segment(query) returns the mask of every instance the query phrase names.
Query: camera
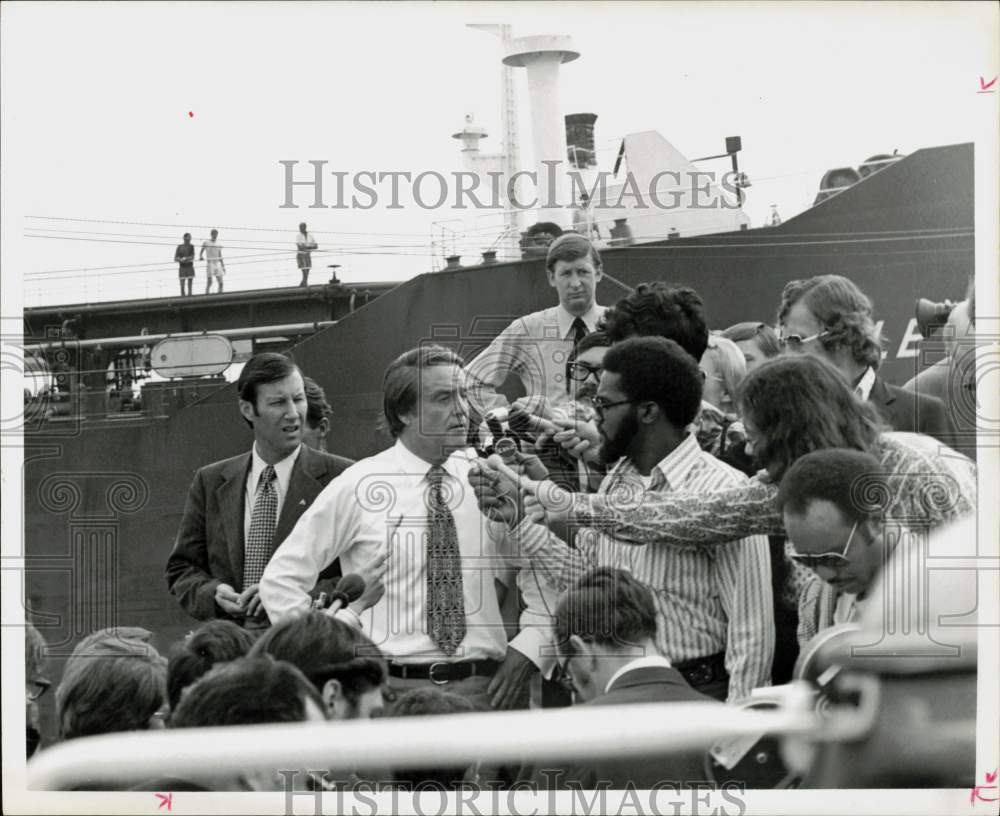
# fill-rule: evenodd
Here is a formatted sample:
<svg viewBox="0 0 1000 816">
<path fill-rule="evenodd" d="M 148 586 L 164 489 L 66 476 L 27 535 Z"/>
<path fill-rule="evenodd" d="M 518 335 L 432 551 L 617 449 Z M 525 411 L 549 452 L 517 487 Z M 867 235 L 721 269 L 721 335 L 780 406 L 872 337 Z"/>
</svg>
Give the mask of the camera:
<svg viewBox="0 0 1000 816">
<path fill-rule="evenodd" d="M 924 338 L 928 338 L 934 330 L 938 330 L 945 325 L 955 305 L 950 299 L 942 302 L 935 302 L 925 298 L 921 298 L 916 301 L 915 310 L 915 316 L 918 330 Z"/>
</svg>

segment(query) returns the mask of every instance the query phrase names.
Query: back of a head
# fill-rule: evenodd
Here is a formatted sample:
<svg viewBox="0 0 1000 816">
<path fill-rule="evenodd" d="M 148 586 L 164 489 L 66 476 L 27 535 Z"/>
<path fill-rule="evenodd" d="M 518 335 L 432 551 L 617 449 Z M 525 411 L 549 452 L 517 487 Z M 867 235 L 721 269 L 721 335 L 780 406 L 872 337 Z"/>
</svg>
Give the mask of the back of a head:
<svg viewBox="0 0 1000 816">
<path fill-rule="evenodd" d="M 576 585 L 562 596 L 557 607 L 555 618 L 556 641 L 562 649 L 568 649 L 570 636 L 575 635 L 585 642 L 607 649 L 622 650 L 655 638 L 657 628 L 655 604 L 650 590 L 624 570 L 607 567 L 600 567 L 589 572 L 580 578 Z"/>
<path fill-rule="evenodd" d="M 171 711 L 177 707 L 183 691 L 217 664 L 230 661 L 245 656 L 253 645 L 253 638 L 245 629 L 228 620 L 213 620 L 204 624 L 187 636 L 183 642 L 175 647 L 170 656 L 167 671 L 167 692 Z"/>
<path fill-rule="evenodd" d="M 388 715 L 394 717 L 423 716 L 469 713 L 477 710 L 473 703 L 460 695 L 434 688 L 416 688 L 401 694 L 393 704 Z M 445 768 L 405 768 L 396 770 L 394 774 L 396 782 L 412 788 L 434 787 L 446 790 L 452 789 L 464 781 L 467 769 L 464 765 Z"/>
<path fill-rule="evenodd" d="M 882 341 L 873 318 L 873 306 L 871 301 L 852 280 L 839 275 L 820 275 L 809 279 L 792 281 L 786 284 L 782 293 L 778 316 L 778 325 L 784 325 L 791 308 L 800 301 L 815 317 L 827 334 L 818 340 L 824 348 L 831 351 L 842 346 L 850 349 L 852 358 L 858 363 L 877 368 L 881 364 Z"/>
<path fill-rule="evenodd" d="M 170 720 L 171 728 L 205 727 L 261 724 L 304 721 L 308 718 L 307 701 L 311 701 L 321 713 L 323 706 L 318 694 L 305 676 L 291 664 L 264 657 L 247 657 L 217 665 L 187 690 Z"/>
<path fill-rule="evenodd" d="M 317 427 L 324 418 L 329 418 L 332 414 L 332 408 L 326 398 L 324 390 L 310 377 L 305 376 L 303 379 L 307 404 L 307 411 L 306 420 L 310 427 Z"/>
<path fill-rule="evenodd" d="M 700 407 L 702 390 L 702 375 L 695 360 L 674 341 L 655 336 L 630 338 L 612 346 L 604 357 L 603 364 L 604 371 L 620 376 L 621 389 L 635 402 L 652 401 L 659 405 L 665 418 L 680 429 L 693 421 Z"/>
<path fill-rule="evenodd" d="M 620 300 L 606 312 L 605 319 L 606 325 L 605 330 L 613 344 L 634 336 L 658 336 L 675 341 L 698 362 L 701 358 L 708 343 L 708 331 L 703 302 L 699 294 L 689 287 L 656 281 L 640 284 L 632 294 Z"/>
<path fill-rule="evenodd" d="M 850 523 L 863 521 L 879 513 L 888 488 L 879 460 L 870 453 L 850 449 L 832 448 L 811 452 L 801 457 L 790 466 L 782 481 L 779 493 L 779 502 L 783 510 L 796 515 L 804 515 L 813 501 L 822 500 L 831 502 Z"/>
<path fill-rule="evenodd" d="M 731 325 L 721 332 L 721 336 L 736 343 L 751 341 L 755 341 L 765 358 L 769 359 L 778 356 L 781 352 L 776 333 L 772 327 L 762 322 L 747 321 Z"/>
<path fill-rule="evenodd" d="M 740 413 L 748 427 L 756 430 L 759 436 L 753 456 L 775 481 L 780 480 L 789 466 L 800 457 L 814 450 L 830 448 L 847 448 L 864 451 L 873 451 L 883 427 L 875 408 L 857 398 L 849 384 L 831 363 L 810 355 L 784 355 L 766 362 L 747 376 L 741 385 L 738 396 Z"/>
<path fill-rule="evenodd" d="M 367 690 L 381 686 L 387 674 L 384 658 L 376 645 L 361 631 L 321 612 L 310 613 L 284 621 L 264 632 L 256 642 L 250 652 L 251 657 L 268 656 L 275 660 L 285 661 L 297 667 L 320 689 L 328 679 L 338 679 L 347 696 L 354 699 Z"/>
<path fill-rule="evenodd" d="M 56 691 L 56 701 L 61 734 L 66 739 L 105 733 L 147 729 L 152 716 L 162 707 L 165 699 L 166 661 L 149 642 L 150 632 L 140 628 L 125 627 L 101 630 L 81 641 L 67 660 L 62 679 Z"/>
</svg>

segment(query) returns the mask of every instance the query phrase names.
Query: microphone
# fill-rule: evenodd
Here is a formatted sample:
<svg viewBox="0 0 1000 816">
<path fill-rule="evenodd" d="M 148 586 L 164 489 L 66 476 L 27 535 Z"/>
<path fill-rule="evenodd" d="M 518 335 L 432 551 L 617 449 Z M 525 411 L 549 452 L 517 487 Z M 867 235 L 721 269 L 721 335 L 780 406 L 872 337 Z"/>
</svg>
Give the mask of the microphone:
<svg viewBox="0 0 1000 816">
<path fill-rule="evenodd" d="M 326 614 L 332 616 L 338 611 L 361 597 L 366 588 L 366 583 L 360 575 L 354 574 L 347 574 L 340 579 L 332 593 L 330 605 L 324 610 Z"/>
</svg>

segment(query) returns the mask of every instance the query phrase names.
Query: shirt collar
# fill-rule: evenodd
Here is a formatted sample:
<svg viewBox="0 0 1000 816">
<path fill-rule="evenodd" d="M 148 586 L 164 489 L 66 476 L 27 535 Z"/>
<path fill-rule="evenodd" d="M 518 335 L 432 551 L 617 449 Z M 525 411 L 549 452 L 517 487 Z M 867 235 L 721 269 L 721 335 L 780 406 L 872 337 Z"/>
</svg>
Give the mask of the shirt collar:
<svg viewBox="0 0 1000 816">
<path fill-rule="evenodd" d="M 658 472 L 662 475 L 667 489 L 674 490 L 681 489 L 691 469 L 700 459 L 702 451 L 694 434 L 688 434 L 680 444 L 651 469 L 651 476 Z M 609 476 L 630 471 L 638 472 L 633 462 L 629 459 L 623 458 L 613 469 Z"/>
<path fill-rule="evenodd" d="M 854 392 L 862 401 L 868 401 L 872 389 L 876 378 L 876 372 L 872 367 L 868 367 L 855 387 Z"/>
<path fill-rule="evenodd" d="M 292 470 L 300 454 L 302 447 L 301 443 L 292 453 L 273 465 L 281 494 L 282 496 L 287 492 Z M 252 451 L 252 462 L 250 480 L 248 484 L 251 494 L 256 491 L 261 475 L 268 465 L 260 456 L 255 442 Z"/>
<path fill-rule="evenodd" d="M 433 465 L 410 450 L 401 440 L 397 439 L 393 450 L 403 473 L 409 474 L 421 479 L 425 478 L 428 472 Z M 470 449 L 455 450 L 441 465 L 444 471 L 450 476 L 461 481 L 463 477 L 461 464 L 469 460 L 470 456 L 474 456 Z"/>
<path fill-rule="evenodd" d="M 556 315 L 559 329 L 560 337 L 564 338 L 570 333 L 573 323 L 577 316 L 570 313 L 560 304 L 556 308 Z M 602 314 L 603 310 L 595 301 L 590 308 L 585 314 L 579 316 L 584 322 L 589 332 L 593 332 Z"/>
<path fill-rule="evenodd" d="M 670 668 L 671 664 L 669 660 L 661 655 L 656 654 L 637 658 L 627 663 L 616 671 L 609 680 L 606 685 L 604 691 L 605 694 L 609 693 L 615 682 L 622 676 L 627 673 L 638 669 L 654 667 L 666 668 Z"/>
</svg>

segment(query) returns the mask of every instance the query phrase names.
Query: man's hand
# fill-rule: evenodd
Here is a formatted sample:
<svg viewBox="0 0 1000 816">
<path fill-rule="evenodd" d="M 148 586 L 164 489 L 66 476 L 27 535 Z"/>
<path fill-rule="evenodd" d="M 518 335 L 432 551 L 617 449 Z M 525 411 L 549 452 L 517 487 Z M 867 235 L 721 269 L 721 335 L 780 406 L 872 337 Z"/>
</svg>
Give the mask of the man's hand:
<svg viewBox="0 0 1000 816">
<path fill-rule="evenodd" d="M 520 509 L 516 486 L 508 479 L 504 479 L 498 470 L 490 464 L 479 461 L 470 468 L 468 479 L 475 493 L 480 510 L 491 519 L 504 522 L 513 527 L 517 524 L 520 518 Z"/>
<path fill-rule="evenodd" d="M 533 522 L 548 526 L 555 524 L 563 524 L 570 521 L 572 513 L 573 494 L 548 480 L 536 481 L 522 478 L 521 485 L 523 493 L 523 504 L 524 512 Z"/>
<path fill-rule="evenodd" d="M 371 560 L 366 563 L 357 573 L 365 580 L 365 590 L 357 600 L 351 603 L 349 607 L 355 614 L 359 615 L 367 609 L 375 605 L 383 596 L 385 592 L 384 578 L 386 573 L 388 552 L 387 547 L 382 547 Z"/>
<path fill-rule="evenodd" d="M 244 611 L 247 618 L 253 618 L 264 612 L 261 599 L 259 595 L 259 584 L 255 583 L 245 589 L 239 597 L 239 604 Z"/>
<path fill-rule="evenodd" d="M 574 457 L 595 464 L 600 462 L 600 449 L 601 443 L 600 436 L 594 423 L 582 420 L 564 420 L 556 423 L 560 428 L 553 436 L 553 441 L 560 445 L 565 451 Z"/>
<path fill-rule="evenodd" d="M 505 710 L 528 707 L 530 692 L 530 677 L 539 670 L 531 660 L 513 648 L 509 647 L 503 662 L 487 688 L 487 692 L 490 696 L 492 707 L 497 710 Z"/>
<path fill-rule="evenodd" d="M 215 596 L 215 603 L 226 612 L 231 615 L 239 617 L 244 617 L 245 611 L 241 602 L 241 596 L 229 584 L 221 583 L 216 587 Z"/>
</svg>

